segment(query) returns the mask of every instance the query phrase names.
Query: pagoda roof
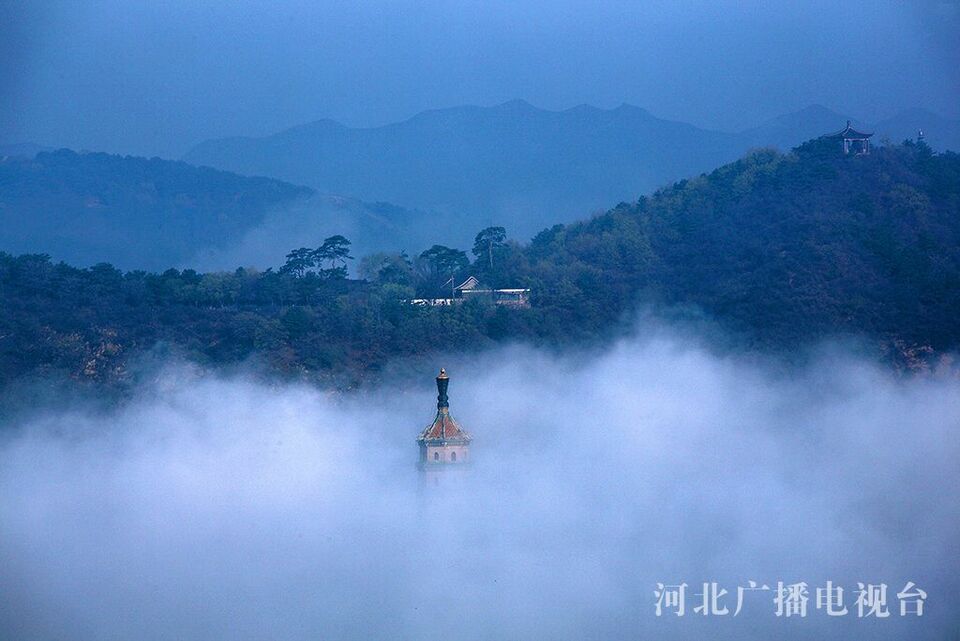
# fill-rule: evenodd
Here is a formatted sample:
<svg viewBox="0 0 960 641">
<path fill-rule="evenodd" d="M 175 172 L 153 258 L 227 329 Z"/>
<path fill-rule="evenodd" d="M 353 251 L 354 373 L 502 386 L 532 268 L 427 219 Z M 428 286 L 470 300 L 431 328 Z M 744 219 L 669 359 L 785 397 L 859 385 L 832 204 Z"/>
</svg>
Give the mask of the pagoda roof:
<svg viewBox="0 0 960 641">
<path fill-rule="evenodd" d="M 457 422 L 449 413 L 446 409 L 438 410 L 435 420 L 423 430 L 418 438 L 418 441 L 464 441 L 469 442 L 472 438 Z"/>
<path fill-rule="evenodd" d="M 829 138 L 861 139 L 866 139 L 872 137 L 873 133 L 862 132 L 853 128 L 850 121 L 847 121 L 845 128 L 837 132 L 825 135 L 824 137 Z"/>
</svg>

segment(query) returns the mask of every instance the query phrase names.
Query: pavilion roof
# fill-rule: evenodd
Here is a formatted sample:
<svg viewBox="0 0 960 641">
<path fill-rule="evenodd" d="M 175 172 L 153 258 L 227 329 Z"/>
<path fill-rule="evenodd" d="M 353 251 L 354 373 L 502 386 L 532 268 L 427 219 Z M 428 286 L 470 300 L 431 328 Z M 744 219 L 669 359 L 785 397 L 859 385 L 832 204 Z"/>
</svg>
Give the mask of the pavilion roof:
<svg viewBox="0 0 960 641">
<path fill-rule="evenodd" d="M 852 127 L 850 121 L 847 121 L 845 128 L 837 132 L 825 135 L 824 137 L 831 138 L 862 139 L 870 138 L 873 134 L 857 130 Z"/>
</svg>

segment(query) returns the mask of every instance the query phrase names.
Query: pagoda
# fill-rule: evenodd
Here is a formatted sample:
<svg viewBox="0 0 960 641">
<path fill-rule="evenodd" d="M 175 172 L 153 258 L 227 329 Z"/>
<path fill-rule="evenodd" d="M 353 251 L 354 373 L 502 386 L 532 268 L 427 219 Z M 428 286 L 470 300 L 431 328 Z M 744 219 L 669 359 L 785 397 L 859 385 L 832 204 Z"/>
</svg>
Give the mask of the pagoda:
<svg viewBox="0 0 960 641">
<path fill-rule="evenodd" d="M 449 469 L 464 467 L 469 461 L 469 447 L 472 437 L 457 422 L 450 414 L 447 392 L 450 378 L 442 368 L 436 379 L 438 393 L 437 413 L 433 421 L 420 434 L 417 440 L 419 448 L 419 467 L 429 475 Z"/>
<path fill-rule="evenodd" d="M 821 137 L 830 140 L 842 141 L 843 154 L 866 155 L 870 154 L 870 144 L 869 140 L 874 134 L 859 131 L 853 128 L 850 121 L 848 120 L 845 128 L 840 131 L 830 134 L 825 135 Z"/>
</svg>

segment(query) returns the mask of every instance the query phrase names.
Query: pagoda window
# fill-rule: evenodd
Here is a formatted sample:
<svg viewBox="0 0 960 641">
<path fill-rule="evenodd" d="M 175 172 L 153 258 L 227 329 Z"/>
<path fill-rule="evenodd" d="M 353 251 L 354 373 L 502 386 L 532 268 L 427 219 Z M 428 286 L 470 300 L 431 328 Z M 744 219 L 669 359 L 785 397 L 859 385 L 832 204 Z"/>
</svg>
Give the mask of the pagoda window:
<svg viewBox="0 0 960 641">
<path fill-rule="evenodd" d="M 457 459 L 457 455 L 455 451 L 453 452 L 451 452 L 451 461 L 455 462 Z"/>
<path fill-rule="evenodd" d="M 434 452 L 434 459 L 435 461 L 439 461 L 439 454 L 438 452 Z"/>
</svg>

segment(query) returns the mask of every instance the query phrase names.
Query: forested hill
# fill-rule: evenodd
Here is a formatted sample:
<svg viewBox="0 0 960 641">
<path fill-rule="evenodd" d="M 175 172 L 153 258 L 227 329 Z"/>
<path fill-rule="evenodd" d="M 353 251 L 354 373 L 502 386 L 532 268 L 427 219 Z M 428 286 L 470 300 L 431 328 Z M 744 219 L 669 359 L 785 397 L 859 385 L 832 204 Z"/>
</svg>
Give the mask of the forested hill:
<svg viewBox="0 0 960 641">
<path fill-rule="evenodd" d="M 40 153 L 32 158 L 15 157 L 0 159 L 0 248 L 9 251 L 46 253 L 84 266 L 107 260 L 130 268 L 159 269 L 181 264 L 203 249 L 225 248 L 263 220 L 268 213 L 311 195 L 313 190 L 270 179 L 246 177 L 207 168 L 196 168 L 181 162 L 97 153 L 77 153 L 66 149 Z"/>
<path fill-rule="evenodd" d="M 345 384 L 373 374 L 393 359 L 442 351 L 479 349 L 507 340 L 564 343 L 612 337 L 631 328 L 630 316 L 640 305 L 713 319 L 740 348 L 789 353 L 806 344 L 835 336 L 856 335 L 866 339 L 879 358 L 916 368 L 960 344 L 960 159 L 954 153 L 934 154 L 925 145 L 907 144 L 875 149 L 870 156 L 848 157 L 816 140 L 787 155 L 762 150 L 705 175 L 686 180 L 584 222 L 544 230 L 526 245 L 502 241 L 498 230 L 486 230 L 478 240 L 471 265 L 465 252 L 436 245 L 418 256 L 379 255 L 359 261 L 366 280 L 346 279 L 347 243 L 335 237 L 316 250 L 296 250 L 280 270 L 207 273 L 171 270 L 161 274 L 122 273 L 106 265 L 80 270 L 37 256 L 0 256 L 0 374 L 5 383 L 25 375 L 58 372 L 80 379 L 122 384 L 130 379 L 141 354 L 158 347 L 214 367 L 246 361 L 271 372 Z M 494 286 L 531 287 L 533 306 L 528 309 L 509 309 L 478 300 L 451 307 L 418 307 L 404 300 L 439 293 L 451 270 L 461 277 L 471 274 Z"/>
<path fill-rule="evenodd" d="M 874 337 L 891 347 L 899 345 L 941 350 L 957 348 L 960 337 L 960 176 L 960 156 L 954 153 L 933 154 L 926 145 L 906 144 L 875 149 L 870 156 L 846 157 L 825 141 L 815 139 L 787 155 L 761 150 L 703 176 L 677 183 L 635 203 L 622 205 L 588 222 L 547 230 L 535 238 L 526 255 L 546 275 L 561 264 L 568 283 L 578 283 L 572 308 L 618 309 L 641 292 L 645 298 L 669 304 L 694 304 L 732 330 L 768 347 L 789 346 L 833 334 L 854 333 Z M 540 286 L 544 295 L 553 279 L 545 278 Z"/>
<path fill-rule="evenodd" d="M 334 234 L 346 234 L 356 239 L 359 251 L 407 248 L 440 240 L 446 227 L 424 212 L 412 211 L 383 202 L 369 203 L 267 178 L 249 177 L 175 161 L 64 150 L 0 159 L 0 250 L 19 253 L 48 253 L 56 259 L 83 266 L 107 262 L 129 269 L 161 270 L 186 266 L 208 269 L 231 269 L 236 265 L 269 265 L 280 259 L 292 245 Z"/>
</svg>

